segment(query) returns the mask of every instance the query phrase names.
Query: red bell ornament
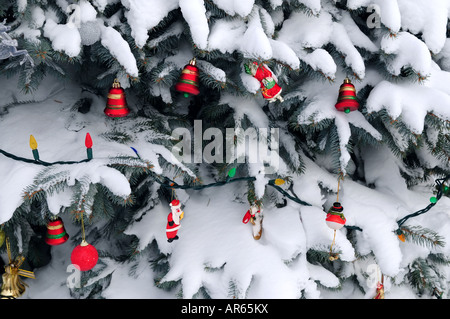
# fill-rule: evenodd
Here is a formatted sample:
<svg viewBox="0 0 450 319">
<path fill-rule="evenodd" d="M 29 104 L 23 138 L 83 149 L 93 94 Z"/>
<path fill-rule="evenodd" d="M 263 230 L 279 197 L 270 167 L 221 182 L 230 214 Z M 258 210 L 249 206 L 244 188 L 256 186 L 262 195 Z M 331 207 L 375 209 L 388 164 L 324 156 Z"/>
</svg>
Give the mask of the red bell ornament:
<svg viewBox="0 0 450 319">
<path fill-rule="evenodd" d="M 199 71 L 196 65 L 196 60 L 194 57 L 189 63 L 189 64 L 185 66 L 177 83 L 175 86 L 176 91 L 184 93 L 184 97 L 189 97 L 189 94 L 193 95 L 197 95 L 200 93 L 199 88 Z"/>
<path fill-rule="evenodd" d="M 352 111 L 358 110 L 359 107 L 359 103 L 357 99 L 355 86 L 351 83 L 350 79 L 346 78 L 343 83 L 340 87 L 338 100 L 335 106 L 337 110 L 342 112 L 349 113 Z"/>
<path fill-rule="evenodd" d="M 84 240 L 82 240 L 82 243 L 74 248 L 71 254 L 71 260 L 72 264 L 78 267 L 82 271 L 87 271 L 92 269 L 97 263 L 99 257 L 98 252 L 94 246 L 89 244 Z"/>
<path fill-rule="evenodd" d="M 63 222 L 61 218 L 57 217 L 57 218 L 53 220 L 48 222 L 47 227 L 47 232 L 46 236 L 45 241 L 48 245 L 53 245 L 51 246 L 59 245 L 64 243 L 68 240 L 69 236 L 66 232 L 65 229 Z"/>
<path fill-rule="evenodd" d="M 107 98 L 107 104 L 104 112 L 107 116 L 115 118 L 119 118 L 124 117 L 128 115 L 130 111 L 127 107 L 127 104 L 124 89 L 120 85 L 118 79 L 115 79 L 113 84 L 109 91 Z"/>
</svg>

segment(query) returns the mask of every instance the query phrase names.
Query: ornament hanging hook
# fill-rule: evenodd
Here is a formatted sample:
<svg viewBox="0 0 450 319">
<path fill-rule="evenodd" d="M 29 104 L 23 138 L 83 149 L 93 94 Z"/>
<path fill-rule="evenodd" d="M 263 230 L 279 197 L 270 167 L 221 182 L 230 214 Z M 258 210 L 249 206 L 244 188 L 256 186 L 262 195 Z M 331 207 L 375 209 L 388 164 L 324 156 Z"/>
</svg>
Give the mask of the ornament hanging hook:
<svg viewBox="0 0 450 319">
<path fill-rule="evenodd" d="M 84 220 L 83 211 L 81 211 L 81 219 L 82 235 L 82 243 L 86 242 L 85 239 L 85 235 Z"/>
<path fill-rule="evenodd" d="M 116 78 L 115 78 L 113 83 L 112 86 L 114 88 L 119 88 L 121 87 L 120 84 L 119 80 Z"/>
<path fill-rule="evenodd" d="M 335 243 L 336 234 L 336 230 L 334 230 L 333 240 L 330 247 L 329 258 L 330 261 L 333 261 L 339 259 L 339 257 L 337 253 L 336 254 L 332 252 L 333 247 Z"/>
<path fill-rule="evenodd" d="M 337 193 L 337 197 L 336 201 L 339 202 L 339 196 L 340 187 L 340 183 L 341 179 L 342 181 L 344 180 L 344 176 L 343 172 L 340 172 L 338 176 L 338 182 Z"/>
</svg>

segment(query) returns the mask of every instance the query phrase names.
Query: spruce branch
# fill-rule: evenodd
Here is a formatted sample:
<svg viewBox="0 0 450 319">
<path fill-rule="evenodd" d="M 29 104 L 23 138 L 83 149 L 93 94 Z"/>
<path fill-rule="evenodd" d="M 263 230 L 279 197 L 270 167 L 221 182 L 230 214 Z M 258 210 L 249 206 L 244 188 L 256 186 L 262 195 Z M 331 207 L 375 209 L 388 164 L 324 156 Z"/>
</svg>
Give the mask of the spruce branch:
<svg viewBox="0 0 450 319">
<path fill-rule="evenodd" d="M 423 246 L 434 248 L 438 246 L 443 247 L 445 246 L 445 242 L 443 241 L 443 237 L 434 231 L 420 226 L 402 226 L 400 228 L 404 235 L 406 240 L 410 241 Z"/>
</svg>

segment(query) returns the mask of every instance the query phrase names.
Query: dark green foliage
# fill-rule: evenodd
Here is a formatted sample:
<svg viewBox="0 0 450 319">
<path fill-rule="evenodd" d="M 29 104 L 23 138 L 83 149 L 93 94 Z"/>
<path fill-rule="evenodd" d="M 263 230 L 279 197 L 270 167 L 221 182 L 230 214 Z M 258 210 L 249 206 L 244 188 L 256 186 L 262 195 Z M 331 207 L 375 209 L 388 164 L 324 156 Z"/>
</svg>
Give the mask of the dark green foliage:
<svg viewBox="0 0 450 319">
<path fill-rule="evenodd" d="M 235 110 L 221 99 L 224 93 L 243 98 L 262 99 L 259 92 L 255 94 L 247 91 L 241 76 L 244 64 L 254 61 L 241 52 L 223 53 L 218 50 L 201 50 L 194 44 L 187 24 L 180 9 L 174 9 L 159 24 L 148 31 L 148 42 L 143 48 L 137 47 L 130 27 L 122 15 L 121 24 L 114 27 L 127 42 L 136 60 L 139 71 L 138 79 L 127 75 L 125 69 L 100 41 L 89 46 L 84 46 L 79 56 L 71 57 L 54 49 L 49 40 L 41 35 L 39 44 L 18 37 L 19 47 L 27 50 L 35 63 L 34 68 L 27 64 L 21 65 L 18 57 L 0 61 L 0 74 L 11 78 L 18 75 L 18 85 L 25 94 L 35 91 L 46 76 L 78 81 L 86 92 L 103 97 L 115 78 L 120 74 L 127 82 L 127 96 L 134 98 L 137 114 L 122 126 L 117 126 L 101 135 L 104 140 L 130 146 L 138 140 L 170 149 L 177 141 L 171 139 L 171 131 L 178 126 L 192 130 L 194 120 L 203 120 L 203 131 L 210 127 L 227 128 L 236 127 L 255 128 L 256 124 L 246 115 L 236 120 Z M 70 165 L 64 168 L 46 167 L 36 176 L 34 182 L 24 190 L 24 201 L 4 227 L 15 256 L 21 251 L 26 257 L 28 267 L 37 268 L 48 264 L 51 256 L 44 242 L 45 226 L 50 213 L 47 203 L 48 196 L 70 190 L 73 194 L 70 207 L 62 207 L 61 212 L 79 227 L 82 217 L 86 228 L 86 236 L 92 244 L 108 245 L 109 250 L 98 252 L 105 258 L 129 267 L 131 276 L 135 276 L 140 262 L 148 262 L 155 274 L 155 285 L 183 298 L 182 280 L 165 281 L 164 277 L 170 270 L 170 255 L 161 254 L 154 240 L 141 252 L 138 237 L 124 233 L 129 225 L 140 220 L 164 199 L 168 201 L 173 197 L 172 189 L 159 186 L 166 181 L 163 176 L 177 176 L 184 185 L 191 186 L 201 181 L 161 157 L 159 164 L 165 173 L 161 176 L 152 171 L 152 164 L 140 159 L 136 157 L 116 156 L 103 164 L 122 173 L 130 183 L 133 193 L 126 198 L 114 195 L 111 190 L 101 184 L 93 182 L 87 174 L 74 181 L 70 180 Z M 284 102 L 271 104 L 259 102 L 262 110 L 267 116 L 269 129 L 280 127 L 287 140 L 280 144 L 279 154 L 291 171 L 292 176 L 305 173 L 305 156 L 314 161 L 321 156 L 329 156 L 330 162 L 329 173 L 338 174 L 342 168 L 340 159 L 342 152 L 338 129 L 332 117 L 317 121 L 311 116 L 309 124 L 300 123 L 298 118 L 310 101 L 302 88 L 310 79 L 334 82 L 332 78 L 300 59 L 300 69 L 294 70 L 281 61 L 274 59 L 268 61 L 258 61 L 268 65 L 283 88 Z M 364 184 L 364 162 L 360 154 L 362 146 L 378 147 L 386 145 L 405 167 L 401 172 L 408 186 L 414 186 L 434 175 L 447 175 L 450 156 L 449 122 L 430 113 L 426 116 L 424 133 L 418 136 L 404 123 L 401 116 L 393 120 L 386 110 L 368 114 L 365 102 L 374 87 L 367 85 L 358 89 L 359 108 L 365 119 L 382 135 L 379 141 L 363 128 L 350 124 L 351 138 L 346 147 L 356 168 L 349 178 Z M 432 293 L 434 288 L 445 289 L 445 273 L 440 267 L 449 265 L 448 256 L 434 252 L 425 258 L 419 258 L 409 265 L 407 279 L 419 294 Z M 182 70 L 179 64 L 187 48 L 202 63 L 198 63 L 200 74 L 200 94 L 186 100 L 174 88 Z M 361 48 L 357 48 L 366 63 L 376 70 L 382 78 L 394 83 L 425 81 L 412 68 L 404 68 L 398 77 L 389 73 L 387 65 L 394 57 L 381 52 L 372 53 Z M 67 15 L 55 0 L 29 0 L 25 12 L 18 12 L 17 1 L 0 0 L 0 20 L 7 19 L 7 23 L 31 21 L 31 4 L 42 5 L 51 8 L 62 24 L 67 22 Z M 108 265 L 100 263 L 100 268 L 82 275 L 82 288 L 71 289 L 73 298 L 102 298 L 102 292 L 111 282 L 113 273 L 103 274 Z M 307 263 L 322 266 L 340 278 L 342 284 L 349 280 L 363 291 L 356 275 L 344 278 L 347 262 L 329 260 L 329 247 L 313 247 L 306 252 Z M 271 188 L 260 199 L 256 196 L 254 183 L 250 181 L 239 186 L 242 196 L 236 201 L 286 207 L 286 197 Z M 416 226 L 401 226 L 407 241 L 433 249 L 445 245 L 443 237 L 432 230 Z M 274 9 L 268 1 L 256 0 L 259 12 L 281 10 L 285 19 L 295 12 L 303 12 L 310 16 L 318 14 L 299 0 L 284 1 L 281 7 Z M 216 163 L 206 166 L 209 176 L 218 181 L 226 180 L 230 169 L 236 168 L 236 177 L 249 176 L 248 165 Z M 363 33 L 374 40 L 374 31 L 365 24 L 369 14 L 364 8 L 349 11 L 346 0 L 336 2 L 336 9 L 348 12 Z M 342 52 L 335 45 L 329 44 L 321 48 L 330 53 L 341 73 L 352 75 L 353 71 L 346 63 Z M 220 19 L 235 19 L 210 0 L 204 0 L 210 26 Z M 105 20 L 126 10 L 120 1 L 112 2 L 98 15 Z M 442 163 L 434 167 L 423 167 L 418 150 L 427 150 Z M 230 280 L 228 298 L 245 298 L 251 285 L 243 292 L 235 281 Z M 90 101 L 80 99 L 70 111 L 85 114 L 90 112 Z M 202 286 L 193 298 L 211 298 L 208 289 Z M 356 231 L 349 228 L 346 236 L 357 247 Z M 270 26 L 264 14 L 260 14 L 262 28 L 267 34 Z M 27 101 L 3 106 L 2 114 L 12 105 L 36 102 L 31 98 Z M 80 242 L 80 231 L 70 235 L 74 243 Z M 205 266 L 205 271 L 222 271 L 225 265 L 217 268 Z M 276 40 L 282 24 L 277 24 L 272 38 Z M 303 255 L 299 254 L 285 263 L 287 267 Z M 197 175 L 199 168 L 193 165 L 185 165 Z M 225 79 L 216 77 L 218 70 L 225 72 Z M 389 31 L 383 26 L 377 32 L 389 35 Z M 358 259 L 368 258 L 371 254 L 361 256 L 359 251 L 355 251 Z M 304 54 L 311 54 L 317 48 L 306 48 Z M 294 197 L 292 185 L 285 185 Z M 171 96 L 161 96 L 160 89 Z M 330 191 L 321 185 L 326 196 Z M 87 285 L 93 277 L 95 282 Z M 210 141 L 202 141 L 204 146 Z M 327 289 L 318 283 L 321 289 Z"/>
</svg>

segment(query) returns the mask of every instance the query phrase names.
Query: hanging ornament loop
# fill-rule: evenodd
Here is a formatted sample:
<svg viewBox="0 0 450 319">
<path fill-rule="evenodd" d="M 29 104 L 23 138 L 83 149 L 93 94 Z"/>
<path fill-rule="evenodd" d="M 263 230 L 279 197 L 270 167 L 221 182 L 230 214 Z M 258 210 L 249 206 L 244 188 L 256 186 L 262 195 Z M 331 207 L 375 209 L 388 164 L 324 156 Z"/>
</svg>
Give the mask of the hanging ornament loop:
<svg viewBox="0 0 450 319">
<path fill-rule="evenodd" d="M 119 80 L 116 78 L 115 77 L 113 84 L 112 83 L 112 88 L 117 88 L 115 89 L 121 88 Z"/>
</svg>

